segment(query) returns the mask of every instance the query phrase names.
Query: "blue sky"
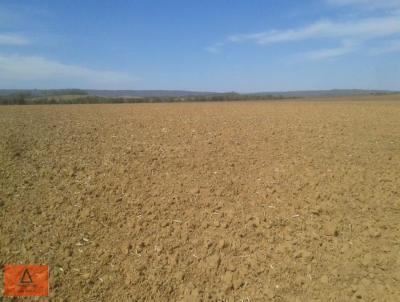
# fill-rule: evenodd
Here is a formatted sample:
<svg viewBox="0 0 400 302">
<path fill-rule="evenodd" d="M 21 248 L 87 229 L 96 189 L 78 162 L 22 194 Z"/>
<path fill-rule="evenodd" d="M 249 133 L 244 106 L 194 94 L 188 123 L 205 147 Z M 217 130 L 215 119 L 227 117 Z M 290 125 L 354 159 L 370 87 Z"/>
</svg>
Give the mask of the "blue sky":
<svg viewBox="0 0 400 302">
<path fill-rule="evenodd" d="M 0 88 L 86 88 L 109 89 L 172 89 L 245 92 L 344 88 L 385 89 L 400 90 L 400 0 L 322 0 L 318 1 L 258 0 L 247 1 L 219 0 L 144 0 L 138 1 L 65 0 L 9 1 L 0 1 Z"/>
</svg>

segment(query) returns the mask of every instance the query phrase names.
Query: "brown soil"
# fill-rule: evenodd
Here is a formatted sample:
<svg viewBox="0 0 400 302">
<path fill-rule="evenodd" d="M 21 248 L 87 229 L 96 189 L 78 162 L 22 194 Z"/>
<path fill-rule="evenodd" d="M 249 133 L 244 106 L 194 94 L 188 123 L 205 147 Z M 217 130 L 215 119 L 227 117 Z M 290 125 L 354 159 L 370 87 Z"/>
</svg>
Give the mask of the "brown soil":
<svg viewBox="0 0 400 302">
<path fill-rule="evenodd" d="M 400 101 L 400 96 L 357 99 L 356 100 L 318 101 L 107 105 L 13 106 L 0 108 L 0 264 L 48 264 L 50 268 L 50 301 L 352 301 L 400 301 Z"/>
</svg>

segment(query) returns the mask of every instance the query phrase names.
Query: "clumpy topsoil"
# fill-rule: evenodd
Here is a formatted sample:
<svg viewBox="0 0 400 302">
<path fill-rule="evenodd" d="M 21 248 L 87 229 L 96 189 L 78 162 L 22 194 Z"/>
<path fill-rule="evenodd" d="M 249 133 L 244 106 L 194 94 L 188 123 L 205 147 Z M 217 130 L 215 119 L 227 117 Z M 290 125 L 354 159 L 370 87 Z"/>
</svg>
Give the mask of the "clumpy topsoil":
<svg viewBox="0 0 400 302">
<path fill-rule="evenodd" d="M 350 99 L 299 101 L 112 105 L 0 106 L 0 264 L 48 264 L 50 271 L 50 301 L 362 301 L 400 301 L 400 96 Z"/>
</svg>

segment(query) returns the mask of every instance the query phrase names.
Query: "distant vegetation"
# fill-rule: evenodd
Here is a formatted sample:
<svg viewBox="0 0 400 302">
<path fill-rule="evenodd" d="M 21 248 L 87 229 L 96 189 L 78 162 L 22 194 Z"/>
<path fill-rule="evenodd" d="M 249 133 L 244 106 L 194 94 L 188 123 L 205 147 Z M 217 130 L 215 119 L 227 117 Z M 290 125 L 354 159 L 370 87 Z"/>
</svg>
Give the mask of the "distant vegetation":
<svg viewBox="0 0 400 302">
<path fill-rule="evenodd" d="M 126 98 L 118 97 L 104 97 L 72 94 L 68 93 L 67 95 L 53 95 L 34 97 L 32 95 L 24 93 L 17 93 L 13 94 L 0 96 L 0 105 L 20 105 L 59 104 L 96 104 L 109 103 L 113 104 L 120 103 L 148 103 L 171 102 L 199 102 L 228 101 L 251 100 L 280 100 L 288 97 L 273 95 L 249 95 L 233 93 L 221 93 L 213 95 L 205 95 L 182 97 L 136 97 L 134 98 L 130 97 Z"/>
<path fill-rule="evenodd" d="M 84 97 L 88 95 L 85 91 L 77 89 L 63 89 L 61 90 L 0 90 L 0 105 L 14 105 L 37 104 L 56 104 L 58 103 L 67 96 L 71 98 Z"/>
<path fill-rule="evenodd" d="M 53 104 L 96 104 L 109 103 L 113 104 L 118 103 L 150 103 L 173 102 L 200 102 L 252 100 L 275 100 L 304 98 L 345 96 L 368 95 L 385 95 L 397 93 L 397 92 L 378 90 L 332 90 L 310 91 L 266 92 L 243 94 L 232 92 L 224 93 L 169 90 L 87 90 L 71 89 L 49 90 L 36 90 L 0 90 L 0 105 L 24 105 Z"/>
<path fill-rule="evenodd" d="M 88 95 L 88 92 L 86 90 L 76 89 L 46 89 L 42 90 L 38 89 L 0 89 L 0 97 L 3 96 L 15 96 L 19 94 L 21 94 L 25 96 L 33 97 L 44 96 L 50 96 L 71 95 Z"/>
</svg>

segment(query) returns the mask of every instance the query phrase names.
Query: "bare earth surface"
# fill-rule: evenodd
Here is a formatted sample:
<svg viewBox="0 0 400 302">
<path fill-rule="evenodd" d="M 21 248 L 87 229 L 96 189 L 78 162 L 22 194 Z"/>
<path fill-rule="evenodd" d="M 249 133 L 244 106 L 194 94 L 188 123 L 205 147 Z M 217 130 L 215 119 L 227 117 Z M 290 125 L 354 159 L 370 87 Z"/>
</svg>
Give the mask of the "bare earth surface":
<svg viewBox="0 0 400 302">
<path fill-rule="evenodd" d="M 50 301 L 394 301 L 400 301 L 400 96 L 384 97 L 314 101 L 108 105 L 24 106 L 0 107 L 0 264 L 48 264 L 50 268 Z"/>
</svg>

